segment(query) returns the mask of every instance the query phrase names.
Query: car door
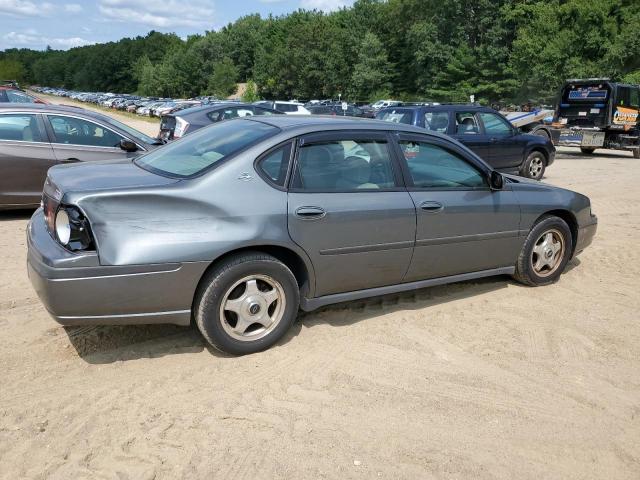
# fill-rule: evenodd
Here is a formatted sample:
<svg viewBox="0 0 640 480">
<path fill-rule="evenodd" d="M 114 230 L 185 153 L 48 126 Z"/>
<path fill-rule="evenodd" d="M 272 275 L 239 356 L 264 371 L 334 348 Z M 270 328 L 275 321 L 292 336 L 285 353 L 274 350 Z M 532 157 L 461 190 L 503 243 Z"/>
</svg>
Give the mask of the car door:
<svg viewBox="0 0 640 480">
<path fill-rule="evenodd" d="M 0 206 L 9 206 L 38 205 L 48 169 L 57 163 L 51 146 L 47 140 L 40 115 L 31 113 L 2 113 L 0 119 Z"/>
<path fill-rule="evenodd" d="M 465 145 L 473 151 L 484 160 L 489 162 L 490 158 L 490 140 L 481 127 L 479 119 L 475 112 L 471 111 L 453 111 L 453 121 L 449 127 L 451 136 Z"/>
<path fill-rule="evenodd" d="M 399 149 L 408 190 L 416 206 L 417 218 L 416 241 L 412 262 L 404 281 L 413 281 L 487 270 L 514 265 L 523 240 L 519 235 L 520 209 L 517 199 L 506 182 L 504 190 L 494 191 L 489 188 L 487 167 L 467 156 L 466 152 L 455 145 L 442 139 L 403 134 L 399 138 Z"/>
<path fill-rule="evenodd" d="M 411 258 L 415 236 L 415 209 L 410 196 L 402 186 L 401 175 L 390 145 L 390 137 L 384 132 L 329 132 L 304 136 L 299 139 L 294 169 L 288 195 L 288 226 L 291 239 L 306 251 L 312 261 L 316 278 L 314 297 L 399 283 L 406 272 Z"/>
<path fill-rule="evenodd" d="M 510 124 L 510 122 L 497 113 L 487 112 L 479 112 L 479 117 L 485 134 L 489 137 L 490 147 L 488 163 L 496 169 L 510 169 L 519 167 L 523 160 L 526 143 L 517 133 L 516 129 Z"/>
<path fill-rule="evenodd" d="M 132 156 L 119 147 L 120 142 L 124 137 L 102 124 L 83 118 L 71 115 L 50 113 L 45 115 L 47 121 L 54 153 L 59 163 L 71 163 L 81 161 L 94 161 L 110 159 L 125 158 Z"/>
</svg>

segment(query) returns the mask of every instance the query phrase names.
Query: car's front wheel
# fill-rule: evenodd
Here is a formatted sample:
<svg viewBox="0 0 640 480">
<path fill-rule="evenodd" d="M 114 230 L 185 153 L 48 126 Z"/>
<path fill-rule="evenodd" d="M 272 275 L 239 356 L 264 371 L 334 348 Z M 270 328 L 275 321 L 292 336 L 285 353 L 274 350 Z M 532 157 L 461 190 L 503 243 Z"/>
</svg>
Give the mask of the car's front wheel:
<svg viewBox="0 0 640 480">
<path fill-rule="evenodd" d="M 516 264 L 515 279 L 522 283 L 532 286 L 541 286 L 555 282 L 559 278 L 571 256 L 572 248 L 572 235 L 568 225 L 563 219 L 555 216 L 544 216 L 533 226 L 526 239 Z"/>
<path fill-rule="evenodd" d="M 238 355 L 253 353 L 269 348 L 286 333 L 296 318 L 299 305 L 299 289 L 296 279 L 287 266 L 272 256 L 258 252 L 251 252 L 231 257 L 215 267 L 203 278 L 194 303 L 194 315 L 197 326 L 207 341 L 216 348 L 227 353 Z"/>
<path fill-rule="evenodd" d="M 546 168 L 546 158 L 543 153 L 538 151 L 534 151 L 529 154 L 522 165 L 520 173 L 522 176 L 533 179 L 538 180 L 542 179 Z"/>
</svg>

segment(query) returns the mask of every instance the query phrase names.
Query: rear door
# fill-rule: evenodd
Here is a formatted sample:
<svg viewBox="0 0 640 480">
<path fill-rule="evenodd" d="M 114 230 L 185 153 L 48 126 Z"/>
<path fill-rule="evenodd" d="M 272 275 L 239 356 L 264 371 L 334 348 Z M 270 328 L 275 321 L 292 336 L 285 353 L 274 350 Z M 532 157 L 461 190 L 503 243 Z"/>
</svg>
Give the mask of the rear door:
<svg viewBox="0 0 640 480">
<path fill-rule="evenodd" d="M 2 113 L 0 117 L 0 206 L 11 206 L 38 205 L 48 169 L 57 163 L 51 146 L 47 140 L 44 129 L 41 116 L 33 113 Z"/>
<path fill-rule="evenodd" d="M 71 163 L 81 161 L 94 161 L 111 159 L 126 158 L 137 154 L 129 154 L 119 147 L 119 143 L 125 137 L 101 124 L 83 118 L 62 114 L 46 114 L 45 117 L 48 123 L 49 132 L 52 137 L 52 146 L 57 160 L 61 163 Z"/>
<path fill-rule="evenodd" d="M 513 266 L 524 240 L 519 236 L 520 208 L 516 197 L 507 183 L 502 191 L 491 191 L 487 181 L 487 173 L 461 150 L 446 140 L 412 134 L 404 134 L 398 137 L 407 187 L 416 206 L 417 216 L 416 244 L 410 268 L 404 281 L 414 281 Z"/>
<path fill-rule="evenodd" d="M 330 132 L 305 136 L 299 140 L 293 174 L 288 196 L 288 227 L 291 238 L 306 251 L 313 263 L 316 279 L 315 297 L 394 284 L 402 281 L 410 262 L 415 238 L 415 208 L 410 196 L 402 184 L 401 176 L 390 145 L 390 138 L 385 132 Z"/>
<path fill-rule="evenodd" d="M 523 161 L 524 153 L 526 145 L 526 136 L 522 135 L 517 135 L 517 132 L 510 122 L 497 113 L 489 112 L 480 112 L 479 115 L 485 135 L 489 136 L 490 147 L 488 163 L 495 168 L 500 169 L 510 169 L 519 167 Z"/>
<path fill-rule="evenodd" d="M 484 160 L 489 162 L 490 158 L 490 137 L 486 135 L 481 126 L 479 118 L 475 112 L 471 111 L 453 111 L 453 121 L 449 127 L 450 135 L 468 147 Z"/>
</svg>

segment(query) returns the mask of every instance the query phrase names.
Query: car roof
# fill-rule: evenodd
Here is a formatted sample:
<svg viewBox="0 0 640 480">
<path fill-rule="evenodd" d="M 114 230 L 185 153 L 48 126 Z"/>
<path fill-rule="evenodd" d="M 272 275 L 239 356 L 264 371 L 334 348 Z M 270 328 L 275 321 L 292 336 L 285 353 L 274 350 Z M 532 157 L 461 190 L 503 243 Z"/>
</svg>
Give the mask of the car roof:
<svg viewBox="0 0 640 480">
<path fill-rule="evenodd" d="M 103 121 L 109 121 L 110 117 L 98 112 L 86 109 L 81 107 L 69 105 L 53 104 L 18 103 L 4 103 L 0 103 L 0 113 L 11 111 L 18 111 L 22 112 L 31 111 L 35 113 L 66 113 L 78 115 L 83 115 L 95 119 L 99 119 Z"/>
<path fill-rule="evenodd" d="M 204 105 L 200 105 L 188 108 L 182 110 L 169 115 L 179 116 L 184 117 L 182 116 L 213 111 L 220 108 L 227 108 L 231 106 L 237 107 L 240 106 L 252 106 L 250 107 L 258 106 L 260 109 L 265 107 L 245 103 L 233 102 L 220 102 L 218 103 L 212 103 Z"/>
<path fill-rule="evenodd" d="M 365 130 L 398 131 L 431 135 L 436 137 L 450 139 L 448 136 L 410 125 L 397 123 L 387 122 L 379 120 L 355 117 L 315 115 L 275 115 L 273 116 L 254 116 L 231 120 L 252 121 L 257 121 L 277 127 L 284 131 L 294 131 L 303 130 L 301 133 L 328 130 Z"/>
</svg>

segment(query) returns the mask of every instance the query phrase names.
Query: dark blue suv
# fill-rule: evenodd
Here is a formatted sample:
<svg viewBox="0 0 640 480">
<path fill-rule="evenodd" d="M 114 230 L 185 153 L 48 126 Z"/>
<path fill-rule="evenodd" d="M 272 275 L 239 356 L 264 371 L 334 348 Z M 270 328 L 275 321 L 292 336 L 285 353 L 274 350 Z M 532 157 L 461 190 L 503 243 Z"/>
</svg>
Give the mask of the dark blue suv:
<svg viewBox="0 0 640 480">
<path fill-rule="evenodd" d="M 380 120 L 413 125 L 449 135 L 468 147 L 495 169 L 508 173 L 512 173 L 538 180 L 542 178 L 546 167 L 555 160 L 555 148 L 550 140 L 541 136 L 522 133 L 503 116 L 491 108 L 474 105 L 428 104 L 426 105 L 406 105 L 382 109 L 375 117 Z"/>
</svg>

